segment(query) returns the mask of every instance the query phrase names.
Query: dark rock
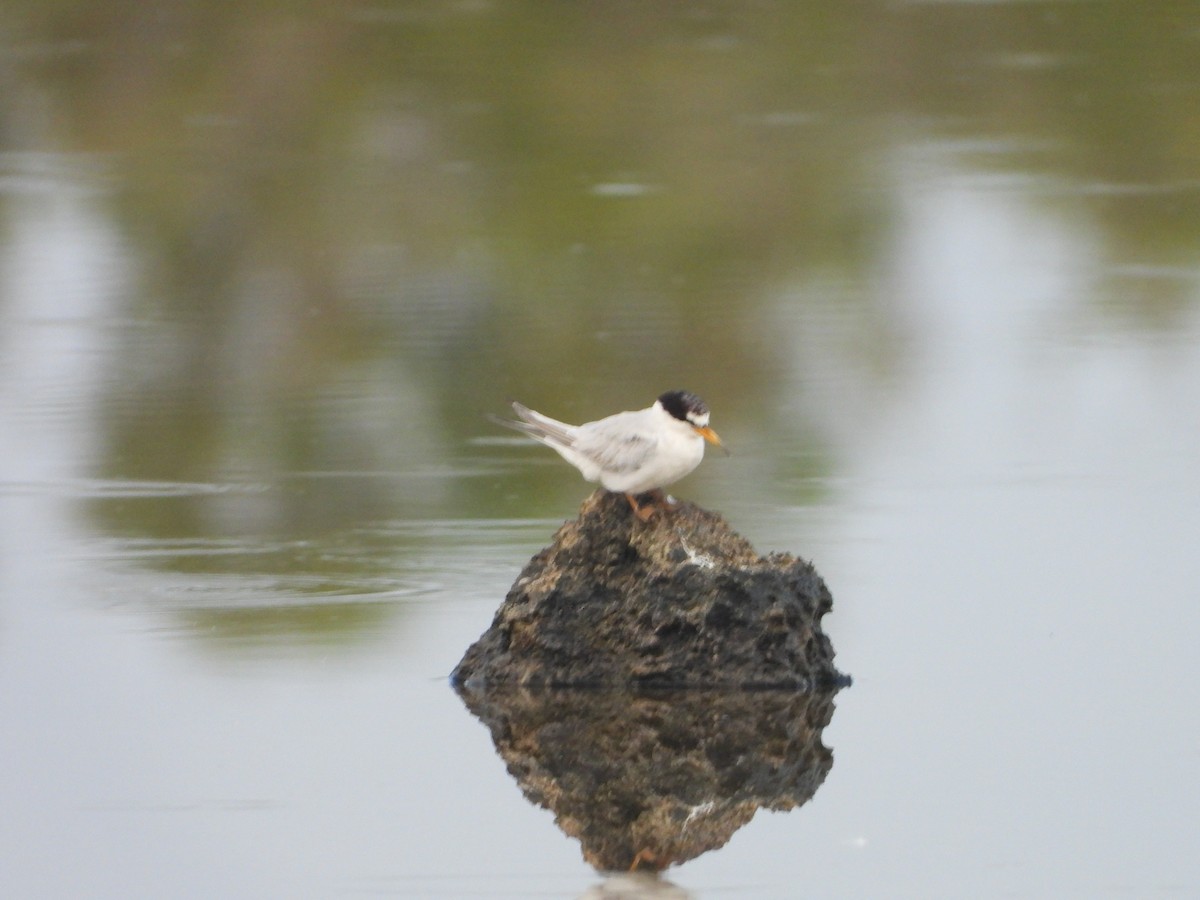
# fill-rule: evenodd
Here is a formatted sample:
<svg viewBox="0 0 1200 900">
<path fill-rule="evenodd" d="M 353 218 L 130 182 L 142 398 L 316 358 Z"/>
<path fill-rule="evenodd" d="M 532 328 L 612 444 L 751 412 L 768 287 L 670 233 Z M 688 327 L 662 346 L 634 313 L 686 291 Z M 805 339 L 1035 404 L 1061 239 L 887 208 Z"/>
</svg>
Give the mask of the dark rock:
<svg viewBox="0 0 1200 900">
<path fill-rule="evenodd" d="M 787 811 L 808 802 L 831 769 L 833 758 L 820 739 L 833 714 L 833 692 L 739 691 L 634 692 L 599 690 L 528 690 L 509 686 L 474 688 L 459 685 L 459 692 L 469 709 L 490 728 L 495 747 L 528 800 L 552 811 L 559 828 L 580 841 L 584 858 L 597 869 L 613 871 L 634 868 L 656 871 L 722 846 L 761 809 Z"/>
<path fill-rule="evenodd" d="M 819 624 L 833 602 L 824 582 L 809 563 L 786 554 L 760 555 L 719 516 L 685 501 L 657 513 L 648 523 L 636 519 L 623 495 L 598 490 L 583 503 L 578 518 L 561 526 L 552 543 L 526 565 L 496 614 L 491 627 L 468 650 L 451 677 L 456 685 L 687 687 L 787 688 L 804 690 L 845 685 L 848 681 L 833 665 L 834 650 Z"/>
</svg>

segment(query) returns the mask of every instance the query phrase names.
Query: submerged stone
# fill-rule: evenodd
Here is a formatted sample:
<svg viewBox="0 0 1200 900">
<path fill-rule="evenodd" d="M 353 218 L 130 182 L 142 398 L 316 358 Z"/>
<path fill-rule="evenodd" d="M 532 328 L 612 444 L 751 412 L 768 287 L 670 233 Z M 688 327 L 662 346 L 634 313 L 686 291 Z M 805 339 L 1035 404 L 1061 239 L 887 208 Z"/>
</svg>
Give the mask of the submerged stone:
<svg viewBox="0 0 1200 900">
<path fill-rule="evenodd" d="M 834 668 L 832 644 L 820 628 L 821 617 L 831 608 L 831 593 L 810 563 L 787 554 L 760 555 L 718 515 L 684 501 L 657 513 L 648 523 L 637 520 L 623 496 L 599 489 L 584 502 L 576 519 L 560 527 L 552 543 L 529 561 L 500 607 L 490 628 L 469 648 L 451 677 L 457 686 L 514 685 L 529 687 L 720 688 L 807 690 L 843 686 L 849 680 Z"/>
</svg>

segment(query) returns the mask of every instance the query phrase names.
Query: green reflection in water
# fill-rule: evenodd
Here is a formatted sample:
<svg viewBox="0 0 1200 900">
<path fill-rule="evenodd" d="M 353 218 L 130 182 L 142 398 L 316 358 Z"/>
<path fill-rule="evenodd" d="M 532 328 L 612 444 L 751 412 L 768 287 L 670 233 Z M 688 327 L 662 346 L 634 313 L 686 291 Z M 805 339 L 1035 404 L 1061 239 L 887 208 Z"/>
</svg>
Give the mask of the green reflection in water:
<svg viewBox="0 0 1200 900">
<path fill-rule="evenodd" d="M 327 648 L 347 643 L 356 644 L 365 635 L 378 635 L 391 626 L 397 610 L 394 604 L 351 602 L 285 605 L 278 604 L 258 607 L 208 609 L 194 608 L 179 615 L 181 626 L 191 633 L 225 648 L 234 647 L 249 650 L 282 644 Z"/>
<path fill-rule="evenodd" d="M 716 3 L 384 3 L 344 6 L 10 2 L 2 15 L 0 145 L 6 153 L 80 154 L 103 165 L 106 207 L 126 246 L 132 287 L 119 312 L 101 410 L 105 445 L 95 471 L 99 478 L 264 485 L 260 494 L 92 502 L 99 529 L 169 541 L 244 536 L 337 540 L 381 519 L 551 515 L 579 485 L 512 449 L 471 442 L 490 433 L 481 416 L 516 398 L 575 421 L 642 404 L 667 387 L 690 387 L 706 396 L 723 433 L 770 434 L 786 405 L 792 333 L 817 314 L 850 320 L 847 354 L 885 391 L 904 349 L 874 281 L 879 252 L 898 227 L 896 160 L 909 145 L 937 146 L 968 170 L 1017 176 L 1013 189 L 1100 233 L 1103 253 L 1085 308 L 1168 330 L 1194 298 L 1196 249 L 1200 244 L 1200 33 L 1179 4 L 1063 3 L 972 4 Z M 818 434 L 803 448 L 767 444 L 768 483 L 795 486 L 778 501 L 804 504 L 833 464 Z M 380 558 L 400 569 L 421 549 L 407 537 L 383 552 L 367 548 L 337 576 L 370 578 Z M 302 552 L 241 573 L 322 572 Z"/>
</svg>

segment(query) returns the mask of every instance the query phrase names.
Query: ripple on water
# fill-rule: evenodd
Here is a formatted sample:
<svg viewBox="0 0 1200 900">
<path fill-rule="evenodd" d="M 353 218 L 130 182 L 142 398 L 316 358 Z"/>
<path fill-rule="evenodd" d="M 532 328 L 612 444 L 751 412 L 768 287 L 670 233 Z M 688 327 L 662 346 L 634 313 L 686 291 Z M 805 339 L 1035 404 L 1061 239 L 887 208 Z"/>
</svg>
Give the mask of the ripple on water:
<svg viewBox="0 0 1200 900">
<path fill-rule="evenodd" d="M 81 478 L 60 479 L 0 481 L 0 494 L 11 496 L 47 496 L 80 499 L 119 499 L 172 498 L 240 493 L 245 494 L 262 493 L 272 489 L 269 484 L 249 482 L 193 482 Z"/>
<path fill-rule="evenodd" d="M 138 603 L 157 616 L 169 617 L 165 630 L 230 644 L 323 645 L 390 633 L 408 609 L 499 602 L 527 558 L 540 547 L 559 520 L 501 519 L 407 519 L 384 522 L 318 539 L 272 540 L 259 537 L 99 538 L 81 547 L 78 555 L 109 570 L 115 579 L 102 591 L 115 603 Z"/>
</svg>

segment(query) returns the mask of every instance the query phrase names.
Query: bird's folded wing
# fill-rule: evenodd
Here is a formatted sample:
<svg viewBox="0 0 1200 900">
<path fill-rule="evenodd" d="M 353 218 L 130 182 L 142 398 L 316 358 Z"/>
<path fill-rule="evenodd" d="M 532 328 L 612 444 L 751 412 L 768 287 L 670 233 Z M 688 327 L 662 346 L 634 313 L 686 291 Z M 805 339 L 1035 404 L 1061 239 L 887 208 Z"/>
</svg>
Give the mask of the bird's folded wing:
<svg viewBox="0 0 1200 900">
<path fill-rule="evenodd" d="M 612 473 L 624 473 L 638 469 L 645 461 L 658 442 L 654 437 L 638 431 L 615 433 L 584 428 L 577 434 L 573 448 L 578 453 L 594 463 L 604 471 Z"/>
</svg>

